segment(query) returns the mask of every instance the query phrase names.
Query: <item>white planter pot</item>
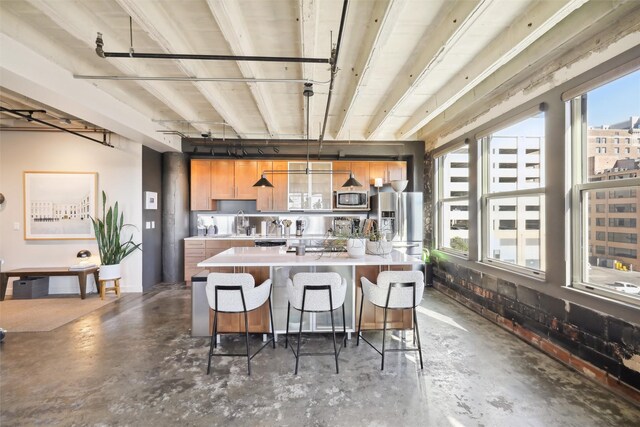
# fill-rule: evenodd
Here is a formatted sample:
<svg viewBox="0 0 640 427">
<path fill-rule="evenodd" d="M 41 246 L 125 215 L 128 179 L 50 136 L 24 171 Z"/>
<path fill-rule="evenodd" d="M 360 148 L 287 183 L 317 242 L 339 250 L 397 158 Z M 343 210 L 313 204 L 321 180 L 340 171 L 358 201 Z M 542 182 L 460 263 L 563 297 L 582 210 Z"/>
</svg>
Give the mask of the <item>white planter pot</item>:
<svg viewBox="0 0 640 427">
<path fill-rule="evenodd" d="M 384 241 L 366 241 L 366 249 L 367 253 L 375 255 L 380 255 L 385 256 L 390 254 L 393 248 L 392 242 Z"/>
<path fill-rule="evenodd" d="M 115 265 L 101 265 L 99 271 L 99 280 L 112 280 L 117 278 L 121 278 L 121 267 L 120 263 Z"/>
<path fill-rule="evenodd" d="M 349 256 L 353 258 L 359 258 L 365 256 L 366 247 L 366 243 L 367 239 L 361 238 L 351 238 L 347 240 L 346 249 Z"/>
</svg>

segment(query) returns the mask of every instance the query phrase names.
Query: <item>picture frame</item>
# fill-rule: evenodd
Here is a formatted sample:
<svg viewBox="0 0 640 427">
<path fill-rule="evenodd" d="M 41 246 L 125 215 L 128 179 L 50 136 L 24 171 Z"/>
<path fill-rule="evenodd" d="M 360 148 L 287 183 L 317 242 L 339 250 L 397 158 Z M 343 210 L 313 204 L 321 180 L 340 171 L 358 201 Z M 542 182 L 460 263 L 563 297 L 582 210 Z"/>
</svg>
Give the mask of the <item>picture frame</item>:
<svg viewBox="0 0 640 427">
<path fill-rule="evenodd" d="M 97 182 L 98 174 L 94 172 L 74 172 L 24 171 L 23 176 L 24 240 L 91 240 L 95 239 L 91 217 L 97 217 Z"/>
<path fill-rule="evenodd" d="M 156 210 L 157 208 L 157 203 L 158 199 L 157 192 L 153 192 L 147 191 L 145 193 L 145 209 L 152 210 Z"/>
</svg>

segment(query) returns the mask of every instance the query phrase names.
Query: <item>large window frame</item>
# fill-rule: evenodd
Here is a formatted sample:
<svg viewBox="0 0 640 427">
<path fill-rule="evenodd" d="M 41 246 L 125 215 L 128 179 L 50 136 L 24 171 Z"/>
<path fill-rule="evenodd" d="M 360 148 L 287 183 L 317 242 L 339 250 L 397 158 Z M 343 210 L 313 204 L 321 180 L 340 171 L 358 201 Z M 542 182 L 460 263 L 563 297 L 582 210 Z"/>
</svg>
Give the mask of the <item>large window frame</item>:
<svg viewBox="0 0 640 427">
<path fill-rule="evenodd" d="M 450 148 L 434 157 L 435 167 L 435 187 L 436 191 L 435 204 L 436 208 L 435 213 L 435 220 L 436 228 L 435 243 L 437 250 L 453 254 L 468 259 L 469 257 L 469 238 L 468 234 L 471 226 L 470 221 L 469 202 L 470 202 L 469 194 L 471 187 L 469 182 L 470 176 L 469 174 L 470 170 L 469 165 L 470 157 L 469 146 L 463 142 L 452 145 Z M 443 210 L 447 207 L 457 203 L 467 205 L 467 251 L 451 247 L 446 245 L 445 230 L 445 219 L 449 217 Z M 462 196 L 445 196 L 445 179 L 446 175 L 445 170 L 447 163 L 447 156 L 456 155 L 464 147 L 467 151 L 467 194 Z"/>
<path fill-rule="evenodd" d="M 539 149 L 539 163 L 540 171 L 539 176 L 540 186 L 533 188 L 518 189 L 510 191 L 499 191 L 491 192 L 490 184 L 491 174 L 491 139 L 495 133 L 526 120 L 541 115 L 546 122 L 546 105 L 542 104 L 527 110 L 476 135 L 481 151 L 482 172 L 481 177 L 480 213 L 481 223 L 481 240 L 480 261 L 487 264 L 519 274 L 540 279 L 545 279 L 546 258 L 545 241 L 545 211 L 544 200 L 546 191 L 545 180 L 546 169 L 542 168 L 545 162 L 544 155 L 545 150 L 544 145 L 546 138 L 546 126 L 544 127 L 542 145 Z M 497 220 L 491 217 L 491 207 L 502 199 L 515 199 L 517 207 L 521 198 L 525 198 L 539 197 L 538 223 L 539 235 L 539 268 L 530 267 L 516 263 L 501 260 L 491 255 L 492 222 Z M 516 252 L 526 246 L 527 237 L 516 235 Z M 516 225 L 519 222 L 526 223 L 526 215 L 521 222 L 516 218 Z M 516 233 L 522 231 L 516 226 Z M 523 243 L 517 240 L 522 239 Z"/>
<path fill-rule="evenodd" d="M 574 90 L 563 96 L 563 100 L 567 101 L 566 111 L 570 127 L 570 150 L 569 163 L 571 170 L 571 287 L 617 300 L 639 305 L 638 299 L 612 290 L 601 284 L 589 280 L 589 271 L 592 267 L 589 261 L 589 202 L 588 192 L 606 192 L 610 195 L 622 191 L 629 190 L 629 194 L 635 194 L 634 188 L 640 187 L 640 177 L 626 177 L 622 179 L 609 179 L 589 181 L 588 170 L 586 158 L 588 147 L 587 96 L 588 92 L 639 69 L 629 70 L 626 66 L 600 77 L 596 83 L 592 82 Z M 595 246 L 595 254 L 608 255 L 611 249 L 605 253 L 604 246 Z"/>
</svg>

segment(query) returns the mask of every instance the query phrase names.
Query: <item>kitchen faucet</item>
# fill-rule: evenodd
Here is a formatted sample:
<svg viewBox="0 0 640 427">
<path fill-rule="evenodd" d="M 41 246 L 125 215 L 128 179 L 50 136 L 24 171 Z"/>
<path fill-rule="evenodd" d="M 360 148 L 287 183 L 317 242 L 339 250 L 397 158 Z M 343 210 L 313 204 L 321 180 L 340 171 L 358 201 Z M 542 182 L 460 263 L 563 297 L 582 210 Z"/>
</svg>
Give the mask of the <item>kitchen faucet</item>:
<svg viewBox="0 0 640 427">
<path fill-rule="evenodd" d="M 243 210 L 239 210 L 236 215 L 236 233 L 239 234 L 245 234 L 246 232 L 246 228 L 249 224 L 245 224 L 246 220 L 245 218 L 245 214 Z"/>
</svg>

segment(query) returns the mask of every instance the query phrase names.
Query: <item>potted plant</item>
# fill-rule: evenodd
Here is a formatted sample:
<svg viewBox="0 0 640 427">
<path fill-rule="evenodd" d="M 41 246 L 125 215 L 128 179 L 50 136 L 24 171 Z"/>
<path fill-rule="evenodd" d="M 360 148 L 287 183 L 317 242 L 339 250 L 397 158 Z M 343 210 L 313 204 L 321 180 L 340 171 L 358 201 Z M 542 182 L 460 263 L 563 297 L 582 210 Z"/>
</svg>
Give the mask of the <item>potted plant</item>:
<svg viewBox="0 0 640 427">
<path fill-rule="evenodd" d="M 350 257 L 355 258 L 364 257 L 366 250 L 366 243 L 367 239 L 360 231 L 356 230 L 351 232 L 337 234 L 335 239 L 329 242 L 330 245 L 334 247 L 344 247 Z"/>
<path fill-rule="evenodd" d="M 366 249 L 367 253 L 375 255 L 380 255 L 385 256 L 390 254 L 393 248 L 392 242 L 386 240 L 385 235 L 377 231 L 374 231 L 368 234 L 368 239 L 366 242 Z"/>
<path fill-rule="evenodd" d="M 121 211 L 118 218 L 119 211 L 117 200 L 113 207 L 109 206 L 106 210 L 106 194 L 103 190 L 102 195 L 102 218 L 91 218 L 102 264 L 99 271 L 99 276 L 100 280 L 108 280 L 122 277 L 121 274 L 120 264 L 122 260 L 136 250 L 141 248 L 141 243 L 134 243 L 132 234 L 128 239 L 123 241 L 122 233 L 125 226 L 131 226 L 131 224 L 124 224 L 124 216 Z"/>
<path fill-rule="evenodd" d="M 425 282 L 426 286 L 433 286 L 433 265 L 431 261 L 430 251 L 426 248 L 423 248 L 422 256 L 422 260 L 425 264 Z"/>
</svg>

